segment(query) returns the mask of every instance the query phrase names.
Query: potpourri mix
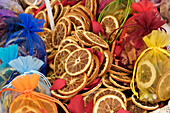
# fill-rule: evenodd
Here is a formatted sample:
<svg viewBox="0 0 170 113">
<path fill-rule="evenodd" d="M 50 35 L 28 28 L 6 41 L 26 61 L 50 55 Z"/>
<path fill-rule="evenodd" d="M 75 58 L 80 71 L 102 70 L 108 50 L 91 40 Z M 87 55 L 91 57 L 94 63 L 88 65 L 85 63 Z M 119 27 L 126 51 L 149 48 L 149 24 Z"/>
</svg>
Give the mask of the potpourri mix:
<svg viewBox="0 0 170 113">
<path fill-rule="evenodd" d="M 0 113 L 91 113 L 170 113 L 170 50 L 170 1 L 168 0 L 0 0 L 0 98 Z"/>
</svg>

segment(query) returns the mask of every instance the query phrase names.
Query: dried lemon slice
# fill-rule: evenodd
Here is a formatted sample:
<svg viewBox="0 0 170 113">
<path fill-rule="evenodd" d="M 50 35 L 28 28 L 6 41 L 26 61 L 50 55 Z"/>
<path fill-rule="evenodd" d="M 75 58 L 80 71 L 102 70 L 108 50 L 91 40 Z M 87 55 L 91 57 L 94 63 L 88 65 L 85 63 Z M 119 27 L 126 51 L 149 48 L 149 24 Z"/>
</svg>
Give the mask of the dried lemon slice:
<svg viewBox="0 0 170 113">
<path fill-rule="evenodd" d="M 148 60 L 146 60 L 140 63 L 139 64 L 137 69 L 136 80 L 138 87 L 143 88 L 149 88 L 154 82 L 156 78 L 156 71 L 154 65 Z"/>
<path fill-rule="evenodd" d="M 157 95 L 160 100 L 163 101 L 170 99 L 170 81 L 169 83 L 170 77 L 170 72 L 166 73 L 160 78 L 160 79 L 157 85 Z"/>
<path fill-rule="evenodd" d="M 89 67 L 91 63 L 92 59 L 92 56 L 89 50 L 83 48 L 79 48 L 81 49 L 78 49 L 72 52 L 68 57 L 66 61 L 65 68 L 66 72 L 72 76 L 75 76 L 85 72 Z"/>
</svg>

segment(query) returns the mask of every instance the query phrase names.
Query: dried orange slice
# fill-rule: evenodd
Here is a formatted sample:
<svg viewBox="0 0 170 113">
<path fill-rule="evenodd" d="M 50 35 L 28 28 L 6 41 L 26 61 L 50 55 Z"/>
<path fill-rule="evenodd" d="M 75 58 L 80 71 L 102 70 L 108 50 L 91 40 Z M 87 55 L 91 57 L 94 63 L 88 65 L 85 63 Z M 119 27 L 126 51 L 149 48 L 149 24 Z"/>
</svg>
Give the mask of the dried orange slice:
<svg viewBox="0 0 170 113">
<path fill-rule="evenodd" d="M 76 14 L 74 15 L 80 16 L 78 17 L 82 18 L 85 23 L 87 27 L 87 30 L 90 30 L 91 28 L 91 21 L 88 17 L 82 10 L 75 8 L 70 11 Z"/>
<path fill-rule="evenodd" d="M 67 35 L 70 35 L 71 31 L 71 20 L 69 18 L 65 17 L 61 17 L 58 21 L 58 23 L 62 22 L 65 23 L 67 30 Z"/>
<path fill-rule="evenodd" d="M 112 55 L 108 53 L 110 52 L 105 50 L 104 53 L 104 57 L 102 65 L 101 65 L 99 70 L 98 77 L 102 77 L 107 71 L 108 73 L 108 71 L 110 68 L 112 61 L 111 57 L 109 56 Z"/>
<path fill-rule="evenodd" d="M 63 11 L 63 6 L 60 2 L 58 6 L 59 8 L 59 13 L 57 15 L 55 22 L 56 22 L 62 17 Z"/>
<path fill-rule="evenodd" d="M 114 95 L 119 97 L 123 102 L 125 106 L 127 106 L 127 102 L 125 94 L 118 90 L 114 88 L 105 88 L 99 91 L 94 95 L 94 100 L 93 98 L 94 103 L 100 98 L 103 96 L 108 95 Z"/>
<path fill-rule="evenodd" d="M 105 87 L 107 88 L 111 88 L 119 90 L 119 91 L 123 91 L 125 89 L 118 88 L 117 86 L 113 85 L 113 83 L 109 80 L 109 76 L 110 75 L 106 74 L 102 77 L 102 82 Z"/>
<path fill-rule="evenodd" d="M 137 70 L 136 75 L 137 86 L 141 88 L 148 88 L 153 84 L 156 79 L 156 70 L 154 64 L 153 64 L 148 60 L 146 60 L 142 62 L 139 62 Z"/>
<path fill-rule="evenodd" d="M 130 83 L 132 79 L 130 76 L 122 75 L 110 74 L 111 77 L 116 80 L 122 82 Z"/>
<path fill-rule="evenodd" d="M 55 57 L 55 56 L 58 51 L 59 50 L 53 50 L 52 52 L 48 53 L 48 60 L 50 60 Z"/>
<path fill-rule="evenodd" d="M 99 61 L 96 55 L 93 54 L 94 61 L 94 65 L 91 73 L 89 77 L 88 76 L 88 80 L 87 85 L 93 82 L 97 77 L 99 70 Z"/>
<path fill-rule="evenodd" d="M 100 88 L 102 84 L 102 82 L 100 83 L 96 86 L 86 92 L 82 93 L 80 92 L 79 91 L 80 95 L 84 96 L 88 95 L 93 92 Z"/>
<path fill-rule="evenodd" d="M 40 8 L 37 6 L 28 6 L 25 10 L 24 12 L 28 14 L 30 14 L 34 15 L 34 11 L 32 10 L 36 9 L 36 10 Z"/>
<path fill-rule="evenodd" d="M 114 64 L 112 64 L 110 69 L 109 72 L 114 74 L 121 75 L 128 75 L 132 73 L 133 72 L 129 70 Z"/>
<path fill-rule="evenodd" d="M 45 20 L 44 27 L 47 27 L 47 17 L 45 12 L 43 11 L 41 11 L 37 13 L 35 17 L 37 19 L 41 19 Z"/>
<path fill-rule="evenodd" d="M 63 49 L 67 49 L 71 51 L 72 52 L 77 49 L 78 49 L 82 48 L 78 45 L 73 43 L 68 43 L 70 44 L 66 44 L 63 48 Z"/>
<path fill-rule="evenodd" d="M 78 93 L 76 93 L 69 95 L 61 95 L 60 92 L 59 94 L 57 90 L 51 90 L 51 94 L 52 96 L 57 98 L 60 99 L 66 100 L 70 99 L 77 94 Z"/>
<path fill-rule="evenodd" d="M 94 58 L 92 56 L 92 60 L 90 65 L 86 72 L 87 73 L 87 77 L 89 77 L 91 74 L 93 70 L 94 64 Z"/>
<path fill-rule="evenodd" d="M 86 0 L 85 3 L 85 7 L 89 9 L 90 9 L 91 12 L 93 12 L 94 2 L 94 0 Z"/>
<path fill-rule="evenodd" d="M 52 51 L 53 50 L 52 41 L 52 31 L 50 29 L 46 28 L 45 27 L 43 32 L 37 32 L 37 33 L 41 38 L 44 42 L 46 49 L 47 54 L 48 53 Z"/>
<path fill-rule="evenodd" d="M 90 18 L 88 19 L 94 20 L 94 17 L 91 11 L 89 11 L 91 10 L 82 5 L 76 5 L 78 6 L 73 7 L 81 10 Z"/>
<path fill-rule="evenodd" d="M 30 6 L 39 5 L 42 3 L 42 0 L 37 0 L 37 2 L 34 1 L 36 0 L 24 0 L 25 3 Z"/>
<path fill-rule="evenodd" d="M 109 36 L 115 29 L 119 28 L 119 23 L 116 18 L 116 17 L 109 15 L 107 16 L 106 16 L 102 19 L 101 23 L 102 27 L 105 31 L 107 39 L 108 41 Z M 115 36 L 117 32 L 115 32 L 111 35 L 110 40 L 111 41 L 113 41 L 115 38 Z"/>
<path fill-rule="evenodd" d="M 130 83 L 125 83 L 117 81 L 110 76 L 109 75 L 109 80 L 116 86 L 122 89 L 126 89 L 124 90 L 130 89 Z"/>
<path fill-rule="evenodd" d="M 58 111 L 55 103 L 47 101 L 47 100 L 36 97 L 37 100 L 36 102 L 34 99 L 31 98 L 36 98 L 34 97 L 30 98 L 29 95 L 21 95 L 19 96 L 13 100 L 11 104 L 9 109 L 9 113 L 26 113 L 26 111 L 32 113 L 30 112 L 37 113 L 42 113 L 41 109 L 44 108 L 46 108 L 47 112 L 52 113 L 58 113 Z M 41 102 L 41 106 L 40 104 Z"/>
<path fill-rule="evenodd" d="M 72 43 L 77 44 L 73 39 L 67 38 L 68 39 L 63 39 L 60 44 L 58 48 L 58 50 L 60 50 L 67 44 L 68 44 Z"/>
<path fill-rule="evenodd" d="M 49 66 L 53 71 L 55 69 L 54 62 L 50 62 L 49 65 Z"/>
<path fill-rule="evenodd" d="M 92 43 L 88 40 L 87 40 L 83 34 L 84 31 L 82 30 L 76 30 L 75 33 L 76 38 L 82 43 L 87 46 L 92 46 Z"/>
<path fill-rule="evenodd" d="M 157 91 L 157 95 L 160 100 L 163 101 L 170 99 L 170 89 L 169 91 L 170 85 L 170 81 L 169 83 L 170 77 L 170 72 L 168 72 L 164 74 L 159 80 L 158 84 L 157 85 L 157 89 L 156 87 Z"/>
<path fill-rule="evenodd" d="M 52 8 L 53 17 L 54 21 L 56 19 L 59 12 L 59 6 L 58 5 L 54 5 Z"/>
<path fill-rule="evenodd" d="M 83 33 L 87 40 L 88 40 L 92 43 L 96 45 L 100 46 L 106 49 L 110 48 L 109 47 L 109 45 L 101 38 L 97 35 L 93 33 L 88 31 L 84 31 Z"/>
<path fill-rule="evenodd" d="M 71 13 L 69 13 L 65 16 L 67 17 L 75 24 L 76 28 L 76 30 L 86 30 L 86 26 L 83 20 L 79 17 Z"/>
<path fill-rule="evenodd" d="M 128 104 L 127 109 L 127 110 L 131 112 L 132 113 L 147 113 L 147 110 L 145 110 L 139 107 L 132 102 L 132 99 L 128 99 L 130 100 L 127 100 L 127 106 Z"/>
<path fill-rule="evenodd" d="M 64 72 L 65 74 L 65 62 L 67 58 L 71 52 L 71 51 L 67 49 L 63 49 L 61 50 L 55 55 L 54 62 L 54 71 L 55 77 L 60 78 L 60 77 Z"/>
<path fill-rule="evenodd" d="M 54 48 L 58 48 L 58 47 L 60 43 L 66 36 L 67 30 L 66 25 L 62 22 L 59 23 L 55 26 L 54 31 L 52 37 L 52 43 Z"/>
<path fill-rule="evenodd" d="M 125 109 L 126 111 L 126 108 L 123 102 L 118 96 L 112 95 L 106 95 L 98 99 L 94 106 L 93 111 L 93 113 L 109 113 L 107 112 L 111 113 L 115 113 L 119 110 L 121 109 Z"/>
<path fill-rule="evenodd" d="M 65 68 L 66 72 L 72 76 L 75 76 L 85 72 L 86 70 L 87 72 L 87 70 L 90 65 L 92 60 L 92 56 L 89 50 L 82 48 L 80 49 L 78 49 L 72 52 L 68 57 L 66 61 Z"/>
<path fill-rule="evenodd" d="M 160 106 L 156 103 L 152 104 L 148 102 L 145 102 L 138 100 L 136 96 L 132 95 L 132 102 L 139 107 L 146 110 L 154 110 L 158 108 Z"/>
<path fill-rule="evenodd" d="M 61 17 L 64 17 L 68 12 L 69 14 L 70 9 L 70 5 L 65 6 L 63 8 L 63 13 L 62 11 Z"/>
<path fill-rule="evenodd" d="M 88 103 L 93 99 L 95 94 L 102 89 L 104 88 L 99 88 L 89 94 L 84 96 L 83 97 L 83 98 L 85 105 Z"/>
<path fill-rule="evenodd" d="M 95 17 L 96 17 L 97 9 L 97 0 L 92 0 L 94 1 L 93 5 L 93 9 L 92 13 L 94 16 Z"/>
<path fill-rule="evenodd" d="M 66 82 L 66 84 L 62 89 L 58 90 L 59 93 L 63 95 L 70 95 L 75 93 L 79 91 L 85 87 L 87 81 L 87 77 L 86 73 L 82 73 L 82 74 L 76 76 L 72 76 L 66 73 L 64 73 L 60 78 L 65 80 Z"/>
</svg>

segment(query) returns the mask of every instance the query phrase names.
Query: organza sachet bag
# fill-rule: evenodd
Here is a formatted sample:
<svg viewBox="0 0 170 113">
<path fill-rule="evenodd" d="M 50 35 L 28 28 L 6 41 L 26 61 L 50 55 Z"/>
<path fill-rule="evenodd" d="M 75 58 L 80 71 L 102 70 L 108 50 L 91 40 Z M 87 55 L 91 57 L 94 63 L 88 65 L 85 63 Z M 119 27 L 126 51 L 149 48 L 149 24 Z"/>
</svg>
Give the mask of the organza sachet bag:
<svg viewBox="0 0 170 113">
<path fill-rule="evenodd" d="M 67 109 L 65 107 L 59 100 L 44 94 L 35 91 L 36 88 L 39 83 L 40 75 L 33 73 L 34 74 L 22 75 L 17 77 L 11 82 L 11 86 L 10 88 L 6 88 L 0 91 L 1 96 L 2 95 L 6 95 L 3 97 L 5 98 L 3 102 L 2 103 L 2 112 L 5 113 L 58 113 L 57 107 L 55 103 L 59 104 L 65 111 L 67 113 L 69 113 Z M 1 94 L 2 92 L 6 94 Z"/>
<path fill-rule="evenodd" d="M 41 60 L 35 57 L 29 56 L 30 55 L 23 57 L 24 56 L 19 56 L 18 58 L 13 60 L 9 62 L 9 65 L 15 69 L 19 72 L 21 73 L 21 75 L 36 73 L 36 74 L 40 75 L 39 84 L 37 86 L 36 91 L 49 95 L 51 94 L 49 90 L 51 86 L 50 82 L 49 82 L 45 76 L 45 75 L 40 72 L 39 71 L 41 66 L 43 66 L 44 62 Z M 7 84 L 9 85 L 6 85 L 6 87 L 10 87 L 11 84 Z"/>
<path fill-rule="evenodd" d="M 143 39 L 146 44 L 148 48 L 144 50 L 140 56 L 138 58 L 135 64 L 133 74 L 133 78 L 131 83 L 131 87 L 134 94 L 138 97 L 139 94 L 139 100 L 146 102 L 155 103 L 160 101 L 164 101 L 170 99 L 170 92 L 169 88 L 170 84 L 169 79 L 170 81 L 170 52 L 164 49 L 163 49 L 166 45 L 170 43 L 170 36 L 165 33 L 166 32 L 155 30 L 153 30 L 152 33 L 151 33 L 143 38 Z M 135 92 L 134 79 L 136 77 L 137 88 L 139 89 L 139 93 Z"/>
<path fill-rule="evenodd" d="M 13 60 L 17 58 L 18 50 L 18 46 L 16 45 L 12 45 L 14 46 L 10 46 L 6 48 L 0 47 L 0 60 L 2 63 L 2 64 L 0 63 L 0 89 L 6 84 L 8 84 L 12 79 L 13 78 L 19 74 L 19 72 L 17 71 L 8 64 L 11 60 Z"/>
<path fill-rule="evenodd" d="M 5 43 L 5 47 L 10 46 L 8 45 L 18 44 L 18 49 L 19 51 L 18 56 L 26 56 L 28 55 L 39 58 L 40 59 L 44 62 L 44 66 L 43 64 L 41 72 L 45 73 L 45 68 L 47 60 L 47 55 L 45 45 L 43 41 L 36 33 L 37 32 L 41 32 L 43 31 L 43 27 L 44 21 L 43 19 L 35 19 L 31 14 L 27 14 L 21 13 L 23 14 L 19 14 L 19 16 L 20 22 L 13 23 L 13 24 L 9 32 L 9 35 Z M 17 31 L 13 31 L 18 28 L 21 28 Z"/>
</svg>

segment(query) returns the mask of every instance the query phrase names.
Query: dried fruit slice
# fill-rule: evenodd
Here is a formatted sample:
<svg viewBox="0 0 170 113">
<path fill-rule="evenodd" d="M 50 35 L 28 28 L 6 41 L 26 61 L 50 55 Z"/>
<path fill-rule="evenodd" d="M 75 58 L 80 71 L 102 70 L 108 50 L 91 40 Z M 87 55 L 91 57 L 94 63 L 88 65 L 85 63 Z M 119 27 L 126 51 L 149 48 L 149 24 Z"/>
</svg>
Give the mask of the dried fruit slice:
<svg viewBox="0 0 170 113">
<path fill-rule="evenodd" d="M 110 74 L 111 77 L 116 80 L 122 82 L 130 83 L 132 79 L 131 77 L 124 75 L 122 75 Z"/>
<path fill-rule="evenodd" d="M 109 47 L 109 45 L 101 38 L 97 35 L 93 33 L 88 31 L 84 31 L 83 33 L 86 38 L 87 39 L 92 43 L 96 45 L 100 46 L 106 49 L 110 48 Z"/>
<path fill-rule="evenodd" d="M 63 95 L 70 95 L 75 93 L 79 91 L 85 87 L 87 81 L 87 77 L 86 73 L 82 73 L 82 74 L 76 76 L 72 76 L 66 73 L 64 73 L 60 78 L 65 80 L 66 82 L 66 84 L 62 89 L 58 90 L 59 93 Z"/>
<path fill-rule="evenodd" d="M 68 12 L 69 14 L 70 9 L 70 5 L 65 6 L 63 8 L 63 13 L 62 11 L 61 17 L 64 17 Z"/>
<path fill-rule="evenodd" d="M 37 19 L 41 19 L 45 20 L 44 27 L 47 27 L 47 17 L 45 11 L 41 11 L 37 13 L 35 17 Z"/>
<path fill-rule="evenodd" d="M 43 32 L 37 32 L 37 34 L 41 37 L 44 42 L 46 49 L 47 54 L 48 53 L 52 51 L 53 50 L 52 41 L 52 31 L 50 29 L 46 28 L 45 27 Z"/>
<path fill-rule="evenodd" d="M 59 8 L 59 13 L 57 15 L 55 22 L 56 22 L 62 17 L 63 11 L 63 6 L 60 2 L 58 6 Z"/>
<path fill-rule="evenodd" d="M 100 98 L 103 96 L 108 95 L 114 95 L 119 97 L 123 102 L 125 106 L 127 106 L 127 102 L 126 97 L 122 92 L 114 88 L 105 88 L 101 90 L 96 93 L 93 100 L 94 100 L 94 103 Z"/>
<path fill-rule="evenodd" d="M 36 10 L 40 8 L 37 6 L 28 6 L 25 10 L 24 12 L 28 14 L 30 14 L 34 15 L 34 10 Z"/>
<path fill-rule="evenodd" d="M 71 51 L 72 52 L 77 49 L 78 49 L 82 48 L 78 45 L 73 43 L 68 43 L 70 44 L 66 44 L 63 48 L 63 49 L 67 49 Z"/>
<path fill-rule="evenodd" d="M 60 78 L 63 73 L 65 73 L 65 62 L 67 58 L 71 52 L 71 51 L 67 49 L 63 49 L 61 50 L 55 55 L 54 62 L 54 67 L 55 65 L 54 69 L 54 73 L 57 78 Z"/>
<path fill-rule="evenodd" d="M 88 81 L 86 85 L 87 85 L 93 82 L 97 77 L 99 70 L 99 61 L 96 55 L 93 54 L 94 62 L 94 66 L 90 75 L 88 78 Z"/>
<path fill-rule="evenodd" d="M 67 30 L 67 35 L 70 35 L 71 31 L 71 20 L 69 18 L 65 17 L 61 17 L 58 21 L 58 23 L 62 22 L 65 23 Z"/>
<path fill-rule="evenodd" d="M 133 72 L 129 70 L 114 64 L 113 63 L 110 70 L 112 70 L 116 72 L 125 73 L 131 74 Z"/>
<path fill-rule="evenodd" d="M 102 78 L 102 82 L 105 87 L 107 88 L 111 88 L 116 89 L 120 91 L 123 91 L 124 89 L 119 88 L 112 83 L 109 79 L 109 75 L 107 74 L 105 74 Z"/>
<path fill-rule="evenodd" d="M 163 101 L 170 99 L 170 89 L 169 91 L 170 87 L 170 81 L 169 83 L 170 77 L 170 72 L 168 72 L 164 74 L 160 79 L 157 85 L 157 89 L 156 87 L 157 91 L 157 95 L 160 100 Z"/>
<path fill-rule="evenodd" d="M 85 23 L 87 27 L 87 30 L 90 30 L 91 28 L 91 21 L 88 17 L 82 10 L 75 8 L 70 11 L 76 13 L 76 15 L 80 17 L 81 19 L 82 17 L 82 19 Z"/>
<path fill-rule="evenodd" d="M 79 17 L 73 14 L 69 13 L 65 16 L 67 17 L 75 24 L 76 28 L 76 30 L 86 30 L 86 27 L 84 21 Z"/>
<path fill-rule="evenodd" d="M 156 103 L 154 104 L 148 103 L 150 102 L 145 102 L 138 100 L 136 96 L 132 95 L 132 102 L 139 107 L 146 110 L 154 110 L 158 108 L 160 106 Z"/>
<path fill-rule="evenodd" d="M 87 72 L 87 70 L 90 65 L 92 60 L 92 56 L 89 50 L 83 48 L 79 48 L 81 49 L 78 49 L 72 52 L 68 57 L 66 61 L 65 68 L 66 72 L 72 76 L 75 76 L 85 72 L 86 70 Z"/>
<path fill-rule="evenodd" d="M 93 70 L 94 65 L 94 61 L 95 62 L 93 57 L 92 56 L 92 60 L 90 65 L 86 72 L 87 73 L 87 77 L 89 77 L 91 74 Z"/>
<path fill-rule="evenodd" d="M 67 38 L 66 40 L 66 38 L 62 40 L 58 48 L 58 50 L 60 50 L 67 44 L 74 43 L 72 44 L 77 44 L 73 39 Z"/>
<path fill-rule="evenodd" d="M 106 41 L 107 40 L 109 39 L 109 35 L 116 29 L 119 28 L 119 24 L 116 18 L 116 17 L 109 15 L 107 16 L 106 16 L 102 19 L 101 23 L 102 27 L 105 31 L 107 39 L 106 37 Z M 111 36 L 109 41 L 113 41 L 115 38 L 115 36 L 117 32 L 114 32 Z"/>
<path fill-rule="evenodd" d="M 55 57 L 55 56 L 58 51 L 59 50 L 53 50 L 52 52 L 48 53 L 48 60 L 50 60 Z"/>
<path fill-rule="evenodd" d="M 143 88 L 149 88 L 154 82 L 156 78 L 156 70 L 154 66 L 149 60 L 146 60 L 138 64 L 137 72 L 136 75 L 136 79 L 138 87 Z"/>
<path fill-rule="evenodd" d="M 60 23 L 59 23 L 55 26 L 54 31 L 52 37 L 52 43 L 54 48 L 58 48 L 58 47 L 61 42 L 66 36 L 67 30 L 66 25 L 62 22 Z"/>
<path fill-rule="evenodd" d="M 97 9 L 97 0 L 92 0 L 94 1 L 93 6 L 93 10 L 92 15 L 93 13 L 94 17 L 96 17 Z"/>
<path fill-rule="evenodd" d="M 85 6 L 88 10 L 89 8 L 91 12 L 93 12 L 94 2 L 94 0 L 86 0 L 85 2 Z"/>
<path fill-rule="evenodd" d="M 111 113 L 109 112 L 113 113 L 116 112 L 121 109 L 125 109 L 126 111 L 126 108 L 123 102 L 118 96 L 112 95 L 106 95 L 102 97 L 98 99 L 98 100 L 95 104 L 93 109 L 93 113 L 109 113 L 107 112 Z"/>
<path fill-rule="evenodd" d="M 94 97 L 95 94 L 102 89 L 104 88 L 99 88 L 89 94 L 84 96 L 83 98 L 85 105 L 91 101 Z"/>
<path fill-rule="evenodd" d="M 58 5 L 54 5 L 52 8 L 53 17 L 54 21 L 56 19 L 59 12 L 59 6 Z M 48 17 L 48 21 L 49 23 L 49 19 Z"/>
<path fill-rule="evenodd" d="M 99 70 L 98 77 L 102 77 L 110 68 L 111 64 L 110 66 L 110 62 L 113 60 L 110 58 L 110 54 L 106 51 L 104 51 L 104 57 L 102 65 L 101 65 Z"/>
<path fill-rule="evenodd" d="M 84 37 L 83 32 L 85 31 L 81 30 L 76 30 L 75 33 L 76 38 L 82 43 L 87 46 L 92 46 L 92 43 Z"/>
<path fill-rule="evenodd" d="M 100 88 L 102 84 L 102 82 L 100 83 L 96 86 L 86 92 L 82 93 L 83 94 L 79 93 L 83 96 L 84 96 L 88 95 L 93 92 Z"/>
<path fill-rule="evenodd" d="M 77 94 L 78 93 L 76 93 L 69 95 L 63 95 L 59 94 L 57 90 L 51 90 L 51 95 L 59 99 L 67 100 L 70 99 Z"/>
<path fill-rule="evenodd" d="M 94 20 L 94 17 L 91 11 L 89 11 L 91 10 L 82 5 L 76 5 L 78 6 L 73 7 L 81 10 L 92 20 Z"/>
<path fill-rule="evenodd" d="M 139 107 L 132 102 L 132 99 L 128 99 L 130 100 L 127 100 L 127 106 L 128 104 L 127 109 L 127 110 L 131 112 L 132 113 L 147 113 L 147 110 L 145 110 Z"/>
<path fill-rule="evenodd" d="M 117 81 L 110 76 L 109 75 L 109 80 L 116 86 L 122 89 L 126 89 L 124 90 L 130 89 L 130 83 L 125 83 Z"/>
<path fill-rule="evenodd" d="M 25 3 L 30 6 L 39 5 L 42 3 L 42 0 L 37 0 L 35 3 L 35 0 L 24 0 Z"/>
<path fill-rule="evenodd" d="M 29 112 L 32 113 L 30 112 L 37 113 L 41 113 L 42 111 L 41 112 L 42 107 L 45 108 L 46 108 L 47 112 L 52 113 L 58 113 L 58 111 L 55 103 L 51 102 L 48 101 L 40 98 L 36 97 L 37 101 L 35 101 L 31 98 L 36 98 L 34 97 L 30 98 L 29 95 L 21 95 L 19 96 L 15 99 L 14 99 L 10 105 L 9 112 L 10 113 L 25 113 L 25 111 Z"/>
</svg>

